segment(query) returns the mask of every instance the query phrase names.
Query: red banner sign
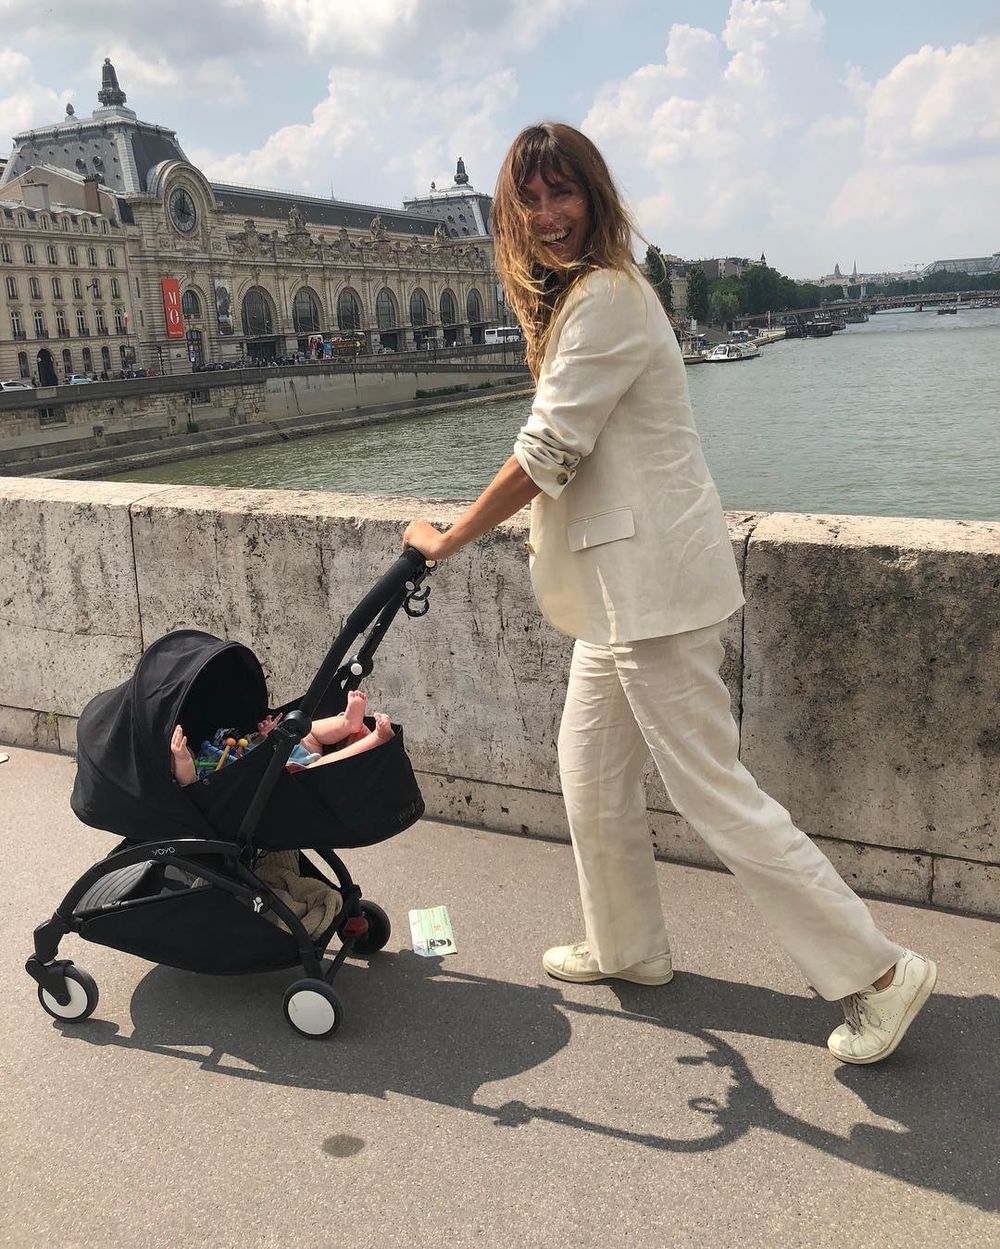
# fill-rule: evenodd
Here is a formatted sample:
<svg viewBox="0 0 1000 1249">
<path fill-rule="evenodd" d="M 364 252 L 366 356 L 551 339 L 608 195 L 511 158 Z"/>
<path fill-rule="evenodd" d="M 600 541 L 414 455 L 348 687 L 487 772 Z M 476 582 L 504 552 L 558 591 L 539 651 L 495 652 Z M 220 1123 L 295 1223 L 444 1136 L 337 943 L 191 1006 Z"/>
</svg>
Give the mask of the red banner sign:
<svg viewBox="0 0 1000 1249">
<path fill-rule="evenodd" d="M 185 336 L 178 279 L 172 278 L 162 278 L 161 283 L 162 296 L 166 325 L 166 330 L 168 338 L 180 338 Z"/>
</svg>

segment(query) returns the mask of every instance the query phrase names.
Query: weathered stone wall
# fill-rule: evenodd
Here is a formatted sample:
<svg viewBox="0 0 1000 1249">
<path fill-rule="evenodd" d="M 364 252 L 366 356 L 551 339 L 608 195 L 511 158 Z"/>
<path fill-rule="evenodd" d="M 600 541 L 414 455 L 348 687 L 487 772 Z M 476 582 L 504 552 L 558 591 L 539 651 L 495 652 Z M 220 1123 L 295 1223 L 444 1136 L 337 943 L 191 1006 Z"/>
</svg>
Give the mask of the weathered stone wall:
<svg viewBox="0 0 1000 1249">
<path fill-rule="evenodd" d="M 726 671 L 747 765 L 818 841 L 857 888 L 900 898 L 1000 915 L 1000 740 L 995 709 L 1000 663 L 1000 525 L 774 514 L 730 517 L 730 528 L 749 603 L 726 627 Z M 199 627 L 247 642 L 262 659 L 276 704 L 303 692 L 348 611 L 394 558 L 403 522 L 429 510 L 422 502 L 336 495 L 0 478 L 0 740 L 72 751 L 76 718 L 90 695 L 125 678 L 148 642 L 175 626 Z M 527 835 L 566 837 L 554 748 L 571 642 L 545 625 L 533 602 L 523 549 L 525 522 L 518 517 L 432 574 L 431 612 L 422 619 L 399 618 L 381 647 L 367 690 L 404 725 L 431 814 Z M 654 842 L 664 856 L 702 863 L 714 861 L 651 776 L 648 792 Z M 433 517 L 446 522 L 457 510 L 435 505 Z"/>
</svg>

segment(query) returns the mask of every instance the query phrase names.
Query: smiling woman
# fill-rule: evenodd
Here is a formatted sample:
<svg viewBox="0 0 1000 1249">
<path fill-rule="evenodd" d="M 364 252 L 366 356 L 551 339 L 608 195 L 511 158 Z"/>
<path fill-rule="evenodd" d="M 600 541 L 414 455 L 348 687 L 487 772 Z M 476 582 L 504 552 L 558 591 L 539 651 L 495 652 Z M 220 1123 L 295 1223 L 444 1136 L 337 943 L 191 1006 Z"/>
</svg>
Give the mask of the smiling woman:
<svg viewBox="0 0 1000 1249">
<path fill-rule="evenodd" d="M 661 301 L 636 268 L 631 251 L 632 226 L 602 156 L 586 136 L 564 124 L 545 122 L 522 131 L 506 154 L 498 181 L 493 217 L 498 273 L 526 335 L 528 363 L 537 383 L 531 414 L 517 436 L 513 453 L 474 503 L 443 534 L 426 520 L 411 521 L 402 538 L 427 558 L 442 561 L 531 503 L 529 562 L 533 589 L 548 623 L 575 640 L 558 743 L 559 777 L 578 869 L 585 938 L 544 952 L 542 967 L 555 979 L 581 984 L 614 979 L 647 986 L 666 985 L 675 974 L 656 881 L 641 774 L 652 758 L 674 806 L 746 890 L 808 982 L 827 1000 L 842 999 L 846 1021 L 827 1040 L 841 1062 L 873 1063 L 892 1053 L 935 985 L 936 966 L 879 933 L 867 908 L 779 803 L 762 792 L 739 758 L 739 734 L 721 675 L 723 625 L 744 603 L 724 514 L 695 429 L 680 348 Z"/>
</svg>

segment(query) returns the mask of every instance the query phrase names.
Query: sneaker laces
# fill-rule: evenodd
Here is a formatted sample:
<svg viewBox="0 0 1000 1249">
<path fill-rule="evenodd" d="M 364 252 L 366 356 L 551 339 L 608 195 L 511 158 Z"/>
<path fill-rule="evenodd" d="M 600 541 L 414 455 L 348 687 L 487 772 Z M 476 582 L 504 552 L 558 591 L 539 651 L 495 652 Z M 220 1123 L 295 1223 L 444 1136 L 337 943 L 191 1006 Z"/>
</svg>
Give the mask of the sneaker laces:
<svg viewBox="0 0 1000 1249">
<path fill-rule="evenodd" d="M 841 1000 L 841 1005 L 847 1026 L 853 1034 L 860 1034 L 868 1018 L 862 993 L 855 993 Z"/>
</svg>

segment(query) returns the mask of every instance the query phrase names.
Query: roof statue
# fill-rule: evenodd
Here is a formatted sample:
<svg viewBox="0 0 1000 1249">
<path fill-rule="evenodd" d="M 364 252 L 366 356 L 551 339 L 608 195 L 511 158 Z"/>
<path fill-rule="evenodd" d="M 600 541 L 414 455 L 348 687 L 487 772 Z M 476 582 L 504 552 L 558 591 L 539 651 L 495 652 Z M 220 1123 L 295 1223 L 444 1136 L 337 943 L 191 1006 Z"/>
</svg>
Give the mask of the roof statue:
<svg viewBox="0 0 1000 1249">
<path fill-rule="evenodd" d="M 841 271 L 839 267 L 839 263 L 835 264 L 834 272 L 833 277 L 842 277 Z"/>
<path fill-rule="evenodd" d="M 66 103 L 66 117 L 72 117 L 75 115 L 75 111 L 74 106 L 70 103 Z"/>
<path fill-rule="evenodd" d="M 466 171 L 463 159 L 459 157 L 457 163 L 456 172 L 454 176 L 454 181 L 455 185 L 460 186 L 465 185 L 469 183 L 469 178 Z"/>
<path fill-rule="evenodd" d="M 383 240 L 386 236 L 385 228 L 382 222 L 381 215 L 376 215 L 372 220 L 370 226 L 370 232 L 372 240 Z"/>
<path fill-rule="evenodd" d="M 288 229 L 295 234 L 304 230 L 304 222 L 297 205 L 293 204 L 288 215 Z"/>
<path fill-rule="evenodd" d="M 102 88 L 98 94 L 98 101 L 107 107 L 124 105 L 127 99 L 126 95 L 119 85 L 116 72 L 110 58 L 105 58 L 104 64 L 102 68 Z"/>
</svg>

